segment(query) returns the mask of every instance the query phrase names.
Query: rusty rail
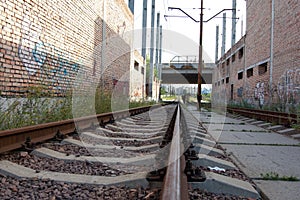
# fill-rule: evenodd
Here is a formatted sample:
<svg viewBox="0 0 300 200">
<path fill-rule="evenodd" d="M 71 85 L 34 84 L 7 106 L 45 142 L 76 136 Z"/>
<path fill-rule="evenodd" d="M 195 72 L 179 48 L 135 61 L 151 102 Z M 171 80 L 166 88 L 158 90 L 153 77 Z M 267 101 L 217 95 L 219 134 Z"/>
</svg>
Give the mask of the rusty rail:
<svg viewBox="0 0 300 200">
<path fill-rule="evenodd" d="M 161 198 L 163 200 L 168 200 L 172 199 L 173 200 L 188 199 L 188 191 L 187 180 L 183 173 L 184 169 L 184 165 L 185 161 L 183 160 L 185 156 L 181 156 L 181 140 L 180 117 L 180 109 L 178 104 L 176 120 L 173 133 L 173 137 L 170 148 L 170 152 L 168 161 L 168 165 L 165 177 L 164 176 L 163 188 Z"/>
<path fill-rule="evenodd" d="M 2 131 L 0 131 L 0 153 L 8 151 L 22 147 L 27 138 L 30 138 L 32 143 L 40 142 L 51 139 L 59 132 L 63 134 L 69 134 L 74 132 L 76 127 L 75 126 L 75 121 L 77 126 L 78 126 L 82 129 L 87 128 L 94 124 L 101 122 L 106 123 L 113 119 L 120 119 L 128 116 L 137 114 L 148 111 L 151 107 L 159 107 L 160 105 L 140 107 L 111 113 L 107 113 L 84 117 L 75 119 L 65 120 L 57 122 L 52 122 L 38 125 L 30 126 Z"/>
<path fill-rule="evenodd" d="M 241 114 L 242 115 L 260 120 L 268 121 L 273 123 L 280 124 L 288 126 L 290 126 L 290 125 L 298 122 L 298 118 L 296 114 L 292 114 L 280 112 L 271 111 L 254 109 L 241 108 L 227 107 L 227 111 L 233 113 Z"/>
</svg>

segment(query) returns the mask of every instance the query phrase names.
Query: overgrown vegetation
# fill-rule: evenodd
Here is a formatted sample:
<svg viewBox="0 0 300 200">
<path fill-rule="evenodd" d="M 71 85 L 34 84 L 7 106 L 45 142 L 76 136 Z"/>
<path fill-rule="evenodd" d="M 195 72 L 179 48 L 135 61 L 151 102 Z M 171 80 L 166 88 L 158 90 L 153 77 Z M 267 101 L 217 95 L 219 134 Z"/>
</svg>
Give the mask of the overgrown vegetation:
<svg viewBox="0 0 300 200">
<path fill-rule="evenodd" d="M 297 177 L 293 176 L 279 176 L 279 174 L 275 172 L 268 172 L 270 173 L 262 174 L 261 175 L 262 179 L 265 180 L 271 180 L 286 181 L 299 181 L 299 179 Z"/>
<path fill-rule="evenodd" d="M 64 97 L 53 97 L 53 94 L 45 93 L 42 87 L 31 87 L 26 98 L 17 97 L 19 98 L 2 99 L 0 106 L 0 130 L 4 130 L 23 127 L 33 125 L 62 120 L 71 119 L 74 117 L 80 117 L 95 114 L 99 114 L 113 111 L 112 110 L 112 102 L 111 95 L 107 92 L 101 92 L 98 88 L 96 91 L 95 96 L 82 96 L 73 98 L 71 93 L 66 94 Z M 126 98 L 126 105 L 120 106 L 120 109 L 125 109 L 143 106 L 154 105 L 155 101 L 147 102 L 145 101 L 131 102 Z M 115 112 L 118 108 L 117 107 L 113 107 Z"/>
</svg>

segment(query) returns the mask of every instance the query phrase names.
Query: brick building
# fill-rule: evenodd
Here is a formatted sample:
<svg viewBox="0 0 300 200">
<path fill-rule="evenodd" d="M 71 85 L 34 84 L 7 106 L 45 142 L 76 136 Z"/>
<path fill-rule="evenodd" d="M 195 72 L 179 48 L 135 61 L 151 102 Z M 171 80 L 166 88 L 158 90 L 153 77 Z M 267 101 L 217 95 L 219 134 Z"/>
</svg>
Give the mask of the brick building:
<svg viewBox="0 0 300 200">
<path fill-rule="evenodd" d="M 299 34 L 300 28 L 300 23 L 299 19 L 300 13 L 300 6 L 297 0 L 278 1 L 272 0 L 247 0 L 247 28 L 245 36 L 221 57 L 213 74 L 213 103 L 219 103 L 224 102 L 224 98 L 227 103 L 250 105 L 257 107 L 272 107 L 284 111 L 293 111 L 300 102 L 300 38 Z"/>
<path fill-rule="evenodd" d="M 133 37 L 127 33 L 133 29 L 133 16 L 124 0 L 74 0 L 70 1 L 48 0 L 41 1 L 35 0 L 7 0 L 1 2 L 0 9 L 0 22 L 2 27 L 0 29 L 0 89 L 2 97 L 26 96 L 32 87 L 41 87 L 44 92 L 53 94 L 56 96 L 62 96 L 67 92 L 71 90 L 74 85 L 78 85 L 87 87 L 94 86 L 99 86 L 107 90 L 111 90 L 119 79 L 133 67 L 133 52 L 131 48 L 133 41 Z M 123 92 L 129 94 L 130 78 L 123 83 Z"/>
</svg>

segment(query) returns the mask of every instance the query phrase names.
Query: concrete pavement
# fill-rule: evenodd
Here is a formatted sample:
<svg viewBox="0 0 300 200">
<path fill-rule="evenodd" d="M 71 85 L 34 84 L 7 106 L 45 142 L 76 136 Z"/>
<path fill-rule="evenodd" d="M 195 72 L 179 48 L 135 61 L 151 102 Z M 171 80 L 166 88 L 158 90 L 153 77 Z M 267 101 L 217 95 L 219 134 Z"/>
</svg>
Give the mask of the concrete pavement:
<svg viewBox="0 0 300 200">
<path fill-rule="evenodd" d="M 292 200 L 300 199 L 300 181 L 293 182 L 291 181 L 267 180 L 262 180 L 263 176 L 271 172 L 276 174 L 280 177 L 294 177 L 300 180 L 300 141 L 294 138 L 263 128 L 258 125 L 266 122 L 256 122 L 252 120 L 248 120 L 244 117 L 235 117 L 235 118 L 211 112 L 200 112 L 196 110 L 196 107 L 189 106 L 188 108 L 193 115 L 207 128 L 208 132 L 226 151 L 236 163 L 241 170 L 254 181 L 263 194 L 271 200 L 287 199 Z"/>
</svg>

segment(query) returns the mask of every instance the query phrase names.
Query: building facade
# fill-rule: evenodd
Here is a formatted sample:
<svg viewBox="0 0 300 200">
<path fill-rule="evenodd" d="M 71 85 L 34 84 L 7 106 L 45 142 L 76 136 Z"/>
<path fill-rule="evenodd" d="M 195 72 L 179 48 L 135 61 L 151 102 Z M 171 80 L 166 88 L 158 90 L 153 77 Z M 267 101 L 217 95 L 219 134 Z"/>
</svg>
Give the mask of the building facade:
<svg viewBox="0 0 300 200">
<path fill-rule="evenodd" d="M 300 38 L 299 34 L 300 28 L 300 6 L 297 0 L 278 1 L 274 0 L 247 0 L 247 27 L 245 36 L 239 41 L 218 60 L 217 67 L 214 71 L 213 78 L 213 102 L 217 104 L 224 102 L 232 104 L 237 104 L 263 108 L 266 107 L 288 112 L 292 112 L 299 107 L 300 99 Z"/>
<path fill-rule="evenodd" d="M 0 9 L 0 22 L 2 26 L 0 30 L 0 89 L 2 97 L 8 97 L 25 96 L 30 92 L 31 88 L 38 87 L 46 94 L 50 94 L 56 96 L 63 96 L 75 86 L 86 88 L 93 87 L 100 87 L 107 91 L 113 90 L 116 82 L 126 73 L 129 73 L 132 66 L 133 52 L 131 48 L 134 38 L 127 34 L 125 34 L 133 30 L 133 15 L 124 1 L 125 0 L 79 0 L 69 1 L 47 0 L 43 1 L 33 0 L 9 0 L 1 2 Z M 122 85 L 124 93 L 129 93 L 129 77 Z"/>
</svg>

